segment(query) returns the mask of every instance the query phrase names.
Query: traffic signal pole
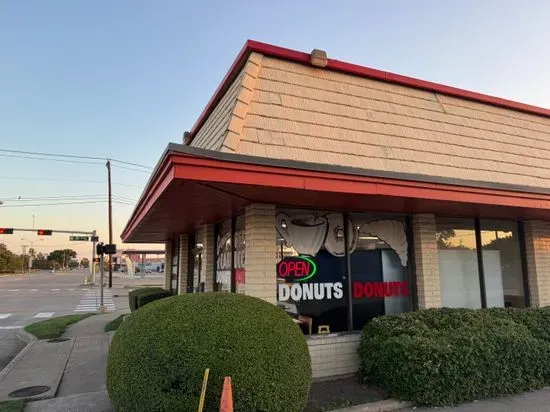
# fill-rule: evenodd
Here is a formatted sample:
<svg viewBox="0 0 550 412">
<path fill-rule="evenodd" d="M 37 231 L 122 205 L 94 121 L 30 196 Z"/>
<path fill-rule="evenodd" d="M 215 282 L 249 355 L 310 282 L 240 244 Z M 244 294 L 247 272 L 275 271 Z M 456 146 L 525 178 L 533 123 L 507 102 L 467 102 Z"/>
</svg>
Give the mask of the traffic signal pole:
<svg viewBox="0 0 550 412">
<path fill-rule="evenodd" d="M 95 258 L 97 238 L 96 230 L 94 230 L 92 236 L 93 249 L 92 250 L 92 258 L 90 262 L 91 266 L 90 265 L 91 271 L 91 283 L 95 285 L 95 271 L 96 273 L 95 266 Z"/>
<path fill-rule="evenodd" d="M 111 163 L 109 159 L 106 164 L 108 172 L 108 215 L 109 237 L 109 244 L 113 244 L 112 237 L 112 202 L 111 179 Z M 112 289 L 112 255 L 109 255 L 109 272 L 108 287 Z"/>
</svg>

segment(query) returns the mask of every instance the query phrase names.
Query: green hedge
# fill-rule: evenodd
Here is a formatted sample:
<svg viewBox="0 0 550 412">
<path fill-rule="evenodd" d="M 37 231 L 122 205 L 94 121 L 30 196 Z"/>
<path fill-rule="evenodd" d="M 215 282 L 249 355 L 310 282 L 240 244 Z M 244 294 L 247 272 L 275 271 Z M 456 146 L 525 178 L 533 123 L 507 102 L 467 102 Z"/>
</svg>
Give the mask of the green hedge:
<svg viewBox="0 0 550 412">
<path fill-rule="evenodd" d="M 185 411 L 197 411 L 204 371 L 210 368 L 205 411 L 218 411 L 224 376 L 231 376 L 235 411 L 292 412 L 302 411 L 306 403 L 312 376 L 310 355 L 304 335 L 290 317 L 274 305 L 253 297 L 237 294 L 215 292 L 173 296 L 149 304 L 130 315 L 120 326 L 113 339 L 108 358 L 107 389 L 116 412 Z"/>
<path fill-rule="evenodd" d="M 537 389 L 550 384 L 550 308 L 536 309 L 496 309 L 476 310 L 443 308 L 377 318 L 365 325 L 359 350 L 360 358 L 360 375 L 364 381 L 378 386 L 387 391 L 393 396 L 422 405 L 445 406 L 480 399 L 519 393 L 526 390 Z"/>
<path fill-rule="evenodd" d="M 143 287 L 145 288 L 141 288 L 133 290 L 129 292 L 129 305 L 131 312 L 133 312 L 138 309 L 138 296 L 142 294 L 146 294 L 152 292 L 158 291 L 162 291 L 166 290 L 160 287 Z"/>
<path fill-rule="evenodd" d="M 162 289 L 164 290 L 151 291 L 144 293 L 139 294 L 137 297 L 137 308 L 142 308 L 143 306 L 156 300 L 172 296 L 172 292 Z"/>
</svg>

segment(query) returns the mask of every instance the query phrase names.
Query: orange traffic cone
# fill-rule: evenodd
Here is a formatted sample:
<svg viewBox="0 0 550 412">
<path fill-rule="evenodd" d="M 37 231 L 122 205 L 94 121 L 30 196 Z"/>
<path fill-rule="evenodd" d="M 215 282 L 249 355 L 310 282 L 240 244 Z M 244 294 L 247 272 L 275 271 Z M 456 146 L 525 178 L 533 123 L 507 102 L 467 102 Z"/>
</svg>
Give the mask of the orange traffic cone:
<svg viewBox="0 0 550 412">
<path fill-rule="evenodd" d="M 219 412 L 234 412 L 233 405 L 232 388 L 231 381 L 231 377 L 225 377 L 223 386 Z"/>
</svg>

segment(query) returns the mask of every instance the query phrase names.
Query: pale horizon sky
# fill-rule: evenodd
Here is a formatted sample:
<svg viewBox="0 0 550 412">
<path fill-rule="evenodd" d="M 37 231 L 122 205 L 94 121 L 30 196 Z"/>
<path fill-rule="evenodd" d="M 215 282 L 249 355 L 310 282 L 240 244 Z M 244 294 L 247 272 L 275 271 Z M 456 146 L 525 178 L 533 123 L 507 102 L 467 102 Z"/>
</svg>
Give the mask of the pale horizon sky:
<svg viewBox="0 0 550 412">
<path fill-rule="evenodd" d="M 328 1 L 231 2 L 139 1 L 134 0 L 82 2 L 63 0 L 18 2 L 11 0 L 0 2 L 0 149 L 115 158 L 153 167 L 169 142 L 180 142 L 183 131 L 190 130 L 247 38 L 308 52 L 315 48 L 323 49 L 332 58 L 544 107 L 550 107 L 550 57 L 545 41 L 550 38 L 550 2 L 539 0 L 520 2 L 508 0 L 421 1 L 351 1 L 343 3 Z M 7 152 L 0 152 L 0 227 L 31 227 L 35 214 L 35 228 L 97 230 L 102 240 L 107 240 L 106 169 L 103 161 L 96 164 L 55 162 L 6 156 Z M 113 194 L 119 203 L 113 204 L 114 238 L 120 248 L 135 245 L 120 245 L 120 235 L 150 174 L 126 169 L 113 165 Z M 91 244 L 70 243 L 67 235 L 56 235 L 38 242 L 39 237 L 28 232 L 0 236 L 0 241 L 19 254 L 22 245 L 34 240 L 37 251 L 48 252 L 55 248 L 73 247 L 81 258 L 91 254 Z M 104 203 L 41 206 L 22 206 L 80 200 Z M 48 201 L 28 200 L 42 197 L 56 198 Z"/>
</svg>

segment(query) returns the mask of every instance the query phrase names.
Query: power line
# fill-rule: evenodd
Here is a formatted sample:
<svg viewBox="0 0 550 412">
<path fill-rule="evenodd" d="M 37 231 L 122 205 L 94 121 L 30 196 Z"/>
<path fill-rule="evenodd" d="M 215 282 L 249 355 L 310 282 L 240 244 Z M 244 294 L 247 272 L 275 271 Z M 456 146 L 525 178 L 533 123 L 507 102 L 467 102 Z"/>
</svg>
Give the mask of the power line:
<svg viewBox="0 0 550 412">
<path fill-rule="evenodd" d="M 38 178 L 24 177 L 4 176 L 0 176 L 0 179 L 13 180 L 39 181 L 46 181 L 64 183 L 84 183 L 101 184 L 105 184 L 105 181 L 97 180 L 90 180 L 82 179 L 84 180 L 58 179 Z M 113 185 L 130 187 L 141 188 L 143 187 L 139 185 L 134 185 L 125 183 L 113 182 Z"/>
<path fill-rule="evenodd" d="M 57 196 L 35 197 L 27 197 L 21 196 L 10 198 L 2 198 L 3 201 L 16 202 L 38 201 L 49 200 L 61 200 L 59 201 L 68 200 L 98 200 L 102 199 L 107 200 L 107 195 L 98 194 L 96 195 L 77 195 Z M 116 195 L 112 197 L 124 201 L 135 202 L 136 200 L 128 197 Z"/>
<path fill-rule="evenodd" d="M 143 170 L 132 168 L 122 166 L 118 165 L 113 165 L 116 167 L 122 169 L 145 173 L 149 174 L 152 172 L 149 170 Z"/>
<path fill-rule="evenodd" d="M 8 205 L 2 205 L 1 208 L 25 207 L 31 207 L 52 206 L 56 206 L 84 204 L 88 204 L 107 203 L 107 200 L 96 200 L 92 201 L 76 201 L 72 202 L 54 203 L 32 204 Z M 128 205 L 133 206 L 134 204 L 130 202 L 126 201 L 117 201 L 113 200 L 113 203 Z"/>
<path fill-rule="evenodd" d="M 77 155 L 59 154 L 53 153 L 37 152 L 16 150 L 4 149 L 0 149 L 0 152 L 14 153 L 21 154 L 40 156 L 44 156 L 70 158 L 78 159 L 99 160 L 105 161 L 110 160 L 114 162 L 145 168 L 152 170 L 153 168 L 149 166 L 143 165 L 136 163 L 105 157 L 101 157 L 87 156 Z M 100 163 L 98 162 L 92 162 L 95 163 Z M 43 160 L 42 158 L 38 160 Z"/>
<path fill-rule="evenodd" d="M 145 168 L 150 170 L 154 169 L 152 167 L 131 162 L 124 161 L 115 159 L 107 159 L 110 160 L 113 162 L 129 165 L 139 167 Z M 117 166 L 120 167 L 122 166 Z"/>
<path fill-rule="evenodd" d="M 102 164 L 100 162 L 96 162 L 80 160 L 79 161 L 73 160 L 60 159 L 50 158 L 44 158 L 28 156 L 24 156 L 7 154 L 0 154 L 1 157 L 14 158 L 28 159 L 35 160 L 39 160 L 54 161 L 66 163 L 81 164 L 93 164 L 98 165 Z"/>
</svg>

